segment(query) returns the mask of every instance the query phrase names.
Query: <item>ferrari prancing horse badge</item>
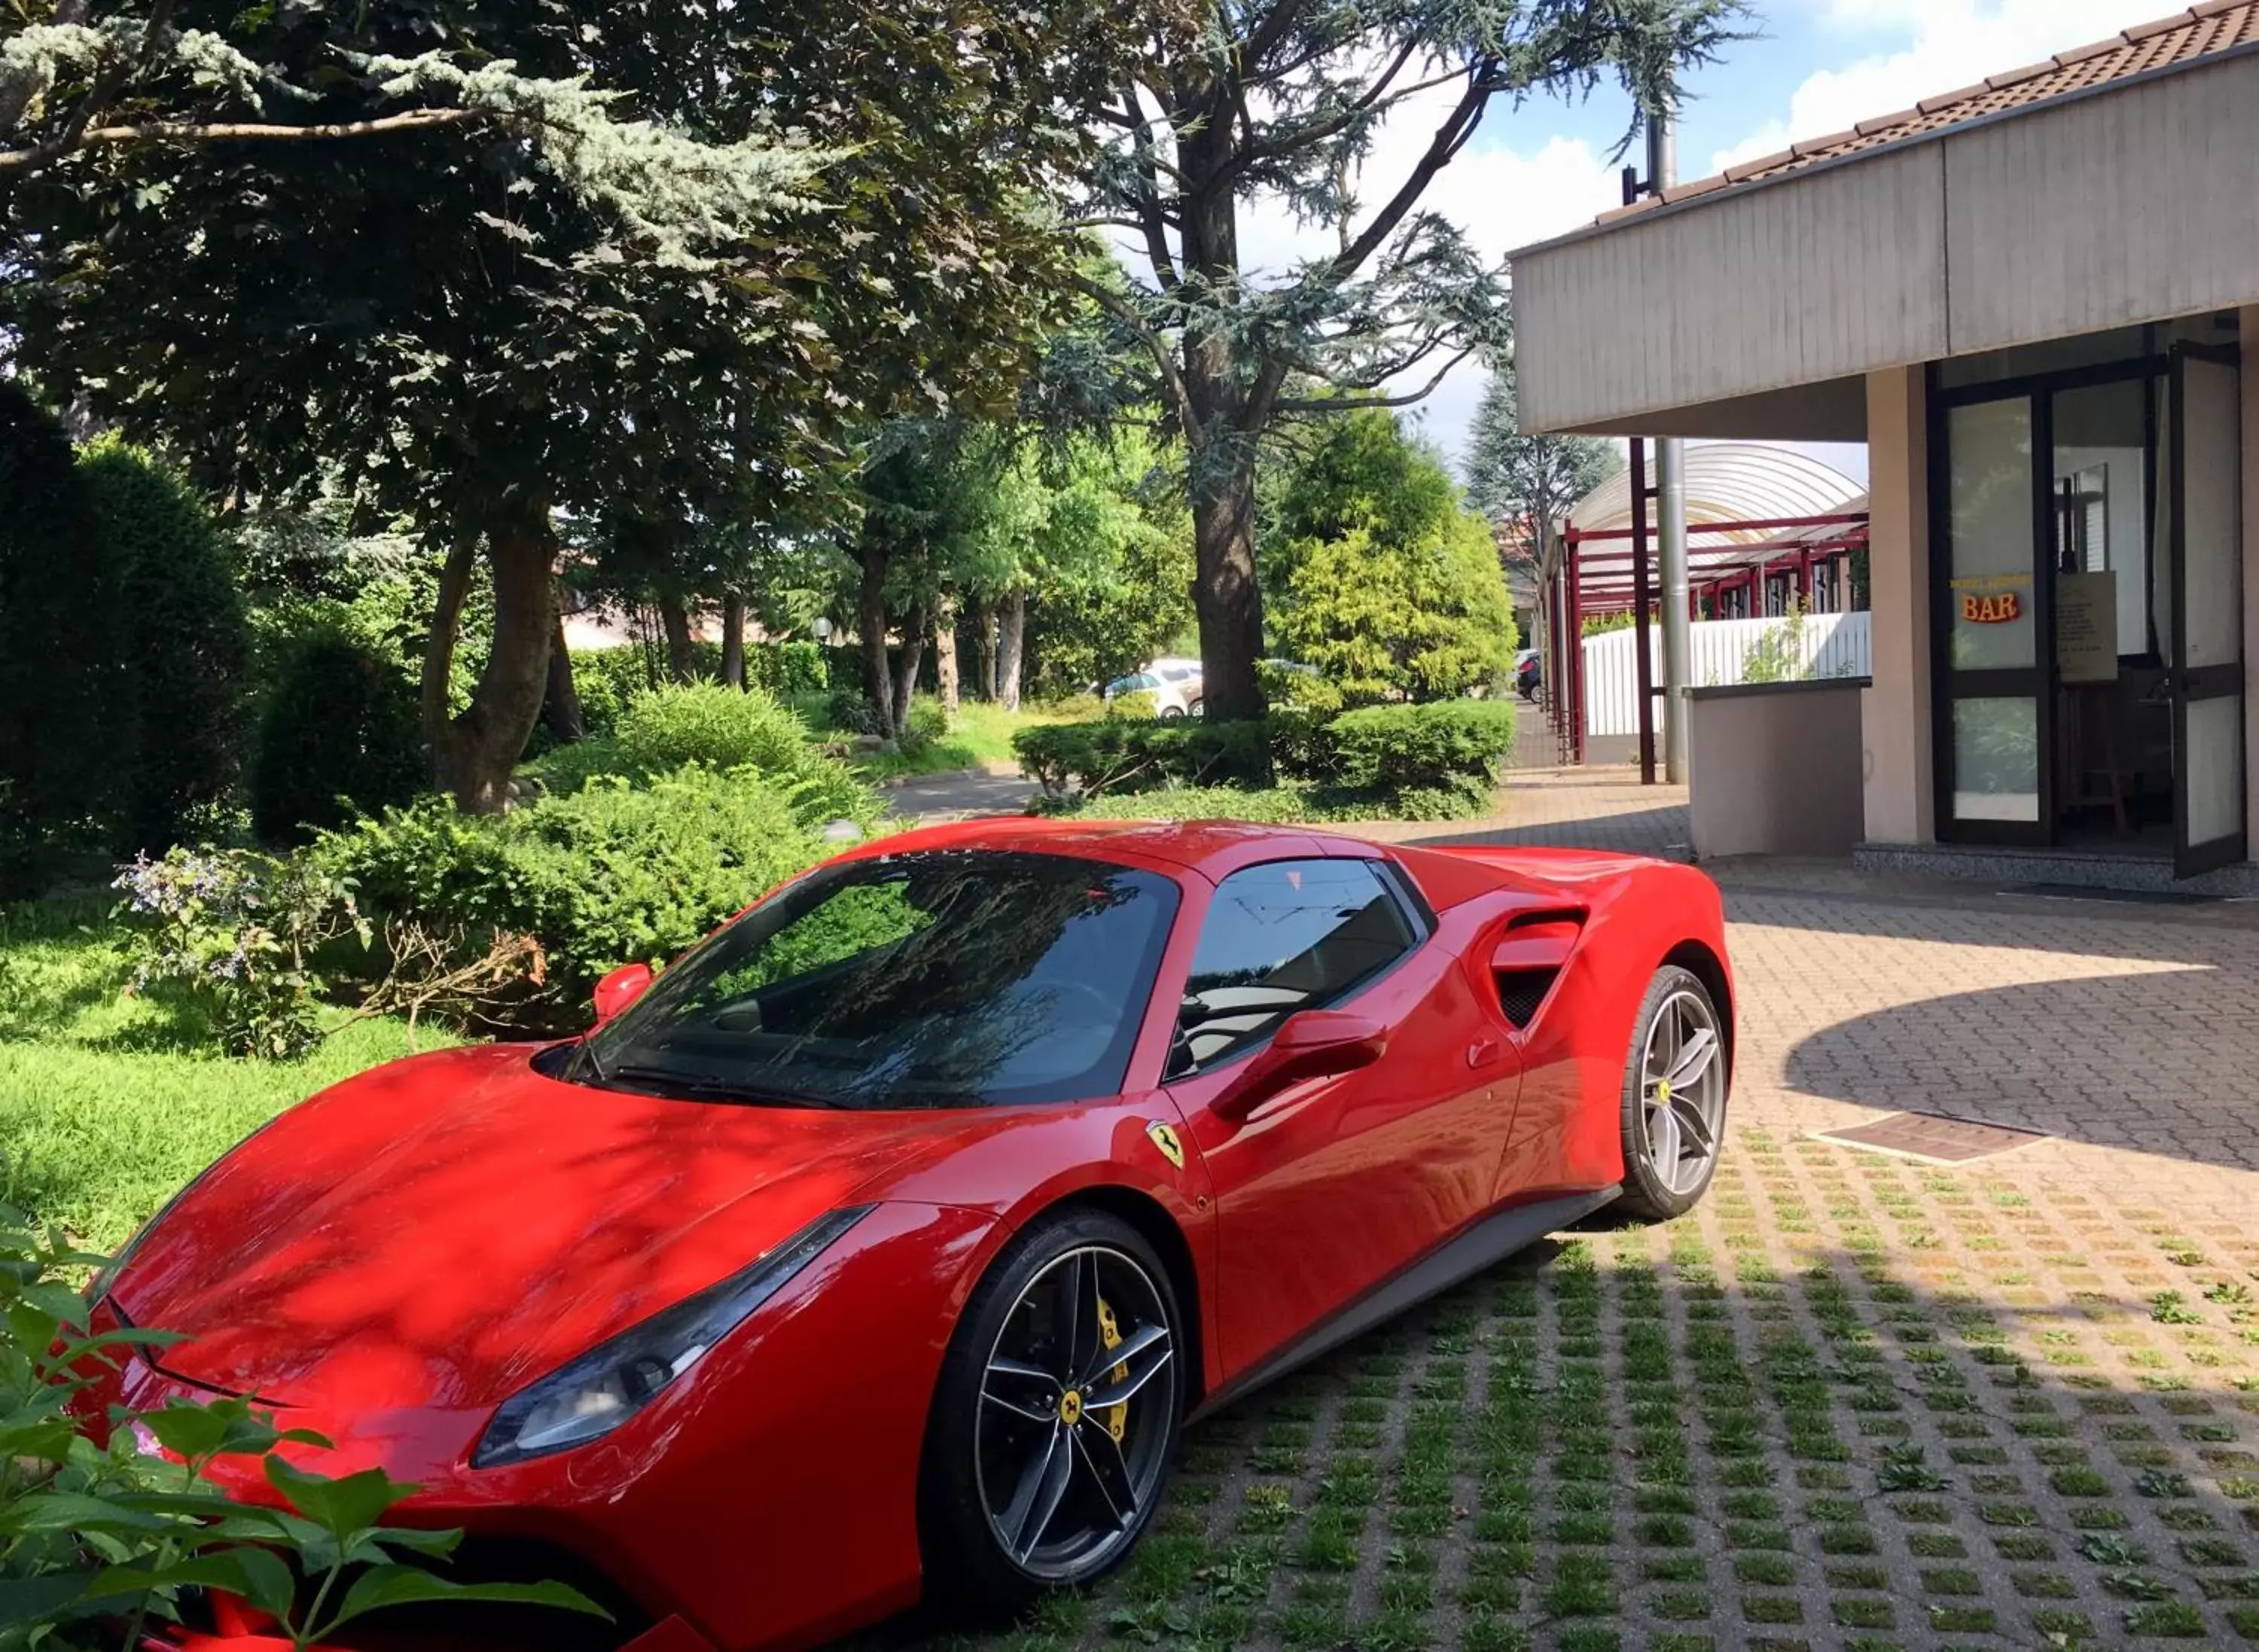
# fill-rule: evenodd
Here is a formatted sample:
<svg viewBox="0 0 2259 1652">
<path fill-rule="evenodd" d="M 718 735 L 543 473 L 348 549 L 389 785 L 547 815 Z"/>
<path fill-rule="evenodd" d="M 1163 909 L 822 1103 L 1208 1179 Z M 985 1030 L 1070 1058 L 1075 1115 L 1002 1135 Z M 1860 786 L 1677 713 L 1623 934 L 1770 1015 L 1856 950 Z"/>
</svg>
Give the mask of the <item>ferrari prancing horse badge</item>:
<svg viewBox="0 0 2259 1652">
<path fill-rule="evenodd" d="M 1147 1133 L 1164 1157 L 1176 1168 L 1182 1170 L 1185 1161 L 1184 1150 L 1174 1129 L 1165 1122 L 1156 1121 L 1149 1125 Z"/>
</svg>

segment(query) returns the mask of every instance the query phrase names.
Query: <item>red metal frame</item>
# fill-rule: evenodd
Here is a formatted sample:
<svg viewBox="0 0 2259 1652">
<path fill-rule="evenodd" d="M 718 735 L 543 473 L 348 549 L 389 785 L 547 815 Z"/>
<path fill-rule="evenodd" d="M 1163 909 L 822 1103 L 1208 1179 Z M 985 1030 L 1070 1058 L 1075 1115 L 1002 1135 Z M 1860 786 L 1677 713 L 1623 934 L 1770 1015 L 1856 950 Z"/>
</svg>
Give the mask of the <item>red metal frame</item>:
<svg viewBox="0 0 2259 1652">
<path fill-rule="evenodd" d="M 1638 745 L 1643 785 L 1655 783 L 1651 700 L 1662 689 L 1648 681 L 1650 615 L 1660 613 L 1647 557 L 1651 530 L 1645 506 L 1654 491 L 1646 485 L 1644 442 L 1634 439 L 1630 455 L 1633 521 L 1625 527 L 1588 530 L 1568 526 L 1560 535 L 1561 554 L 1541 594 L 1549 613 L 1558 616 L 1546 664 L 1548 695 L 1560 745 L 1579 765 L 1585 760 L 1585 687 L 1581 644 L 1583 621 L 1590 616 L 1633 613 L 1642 714 Z M 1868 545 L 1868 512 L 1848 511 L 1796 516 L 1738 519 L 1688 524 L 1689 553 L 1745 551 L 1757 553 L 1757 561 L 1740 561 L 1692 573 L 1689 595 L 1690 617 L 1700 619 L 1706 598 L 1714 612 L 1722 595 L 1741 592 L 1749 616 L 1764 616 L 1766 580 L 1785 563 L 1793 574 L 1798 600 L 1809 607 L 1815 570 L 1830 567 Z M 1720 536 L 1816 529 L 1842 529 L 1823 538 L 1748 545 L 1719 542 Z M 1628 571 L 1628 590 L 1615 582 Z"/>
</svg>

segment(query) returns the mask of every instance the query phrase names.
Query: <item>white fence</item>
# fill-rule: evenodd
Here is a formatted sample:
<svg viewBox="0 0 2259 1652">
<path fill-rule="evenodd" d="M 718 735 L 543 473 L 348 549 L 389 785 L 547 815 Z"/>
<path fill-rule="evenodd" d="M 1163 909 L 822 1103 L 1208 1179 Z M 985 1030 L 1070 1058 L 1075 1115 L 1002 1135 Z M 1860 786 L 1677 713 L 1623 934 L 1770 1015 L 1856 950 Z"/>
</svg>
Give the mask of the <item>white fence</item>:
<svg viewBox="0 0 2259 1652">
<path fill-rule="evenodd" d="M 1633 735 L 1638 730 L 1635 630 L 1628 628 L 1586 638 L 1583 641 L 1587 730 L 1590 736 Z M 1860 612 L 1809 614 L 1803 618 L 1799 675 L 1818 678 L 1871 675 L 1871 615 Z M 1693 623 L 1691 681 L 1697 687 L 1743 682 L 1749 655 L 1767 634 L 1790 626 L 1789 619 L 1776 617 Z M 1663 683 L 1661 626 L 1649 628 L 1653 684 Z"/>
</svg>

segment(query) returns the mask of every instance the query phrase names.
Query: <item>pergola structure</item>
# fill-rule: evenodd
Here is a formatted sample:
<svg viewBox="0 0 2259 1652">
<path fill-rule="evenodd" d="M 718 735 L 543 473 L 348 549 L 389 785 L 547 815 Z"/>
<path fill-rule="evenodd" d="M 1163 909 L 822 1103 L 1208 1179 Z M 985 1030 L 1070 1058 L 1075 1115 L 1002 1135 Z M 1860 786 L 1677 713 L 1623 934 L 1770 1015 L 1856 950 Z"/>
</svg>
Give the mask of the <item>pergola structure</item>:
<svg viewBox="0 0 2259 1652">
<path fill-rule="evenodd" d="M 1856 481 L 1818 460 L 1789 449 L 1753 443 L 1721 442 L 1689 445 L 1685 457 L 1690 619 L 1751 617 L 1850 607 L 1849 558 L 1867 544 L 1867 496 Z M 1643 783 L 1655 780 L 1654 696 L 1663 690 L 1650 680 L 1649 629 L 1658 616 L 1661 583 L 1656 552 L 1655 492 L 1648 484 L 1643 440 L 1631 445 L 1631 464 L 1581 499 L 1542 559 L 1539 600 L 1549 711 L 1562 760 L 1582 763 L 1585 752 L 1582 622 L 1591 616 L 1630 613 L 1638 637 L 1634 652 L 1640 676 L 1639 747 Z"/>
</svg>

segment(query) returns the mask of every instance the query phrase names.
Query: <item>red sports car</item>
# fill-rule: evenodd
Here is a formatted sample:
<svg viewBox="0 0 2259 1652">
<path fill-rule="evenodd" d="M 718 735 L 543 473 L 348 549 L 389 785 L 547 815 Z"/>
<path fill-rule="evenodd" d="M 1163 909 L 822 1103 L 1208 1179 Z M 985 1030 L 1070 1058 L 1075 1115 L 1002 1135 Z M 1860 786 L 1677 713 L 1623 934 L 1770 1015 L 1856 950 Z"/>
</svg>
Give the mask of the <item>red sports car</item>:
<svg viewBox="0 0 2259 1652">
<path fill-rule="evenodd" d="M 1300 829 L 1008 821 L 920 830 L 861 846 L 783 886 L 664 972 L 621 970 L 599 988 L 597 1029 L 568 1043 L 455 1049 L 377 1068 L 288 1112 L 196 1180 L 132 1244 L 97 1311 L 192 1338 L 128 1368 L 114 1397 L 155 1405 L 169 1392 L 252 1393 L 337 1443 L 315 1461 L 335 1472 L 375 1463 L 421 1487 L 403 1512 L 412 1521 L 467 1527 L 466 1570 L 558 1577 L 598 1593 L 622 1620 L 605 1642 L 653 1652 L 807 1646 L 937 1593 L 993 1607 L 1095 1577 L 1125 1556 L 1154 1513 L 1185 1422 L 1611 1200 L 1651 1218 L 1682 1212 L 1706 1191 L 1721 1143 L 1733 1048 L 1732 992 L 1717 889 L 1692 869 L 1609 854 L 1483 848 L 1396 849 Z M 531 1644 L 567 1646 L 581 1621 L 549 1617 L 524 1629 Z M 517 1627 L 488 1620 L 478 1643 L 505 1644 Z"/>
</svg>

